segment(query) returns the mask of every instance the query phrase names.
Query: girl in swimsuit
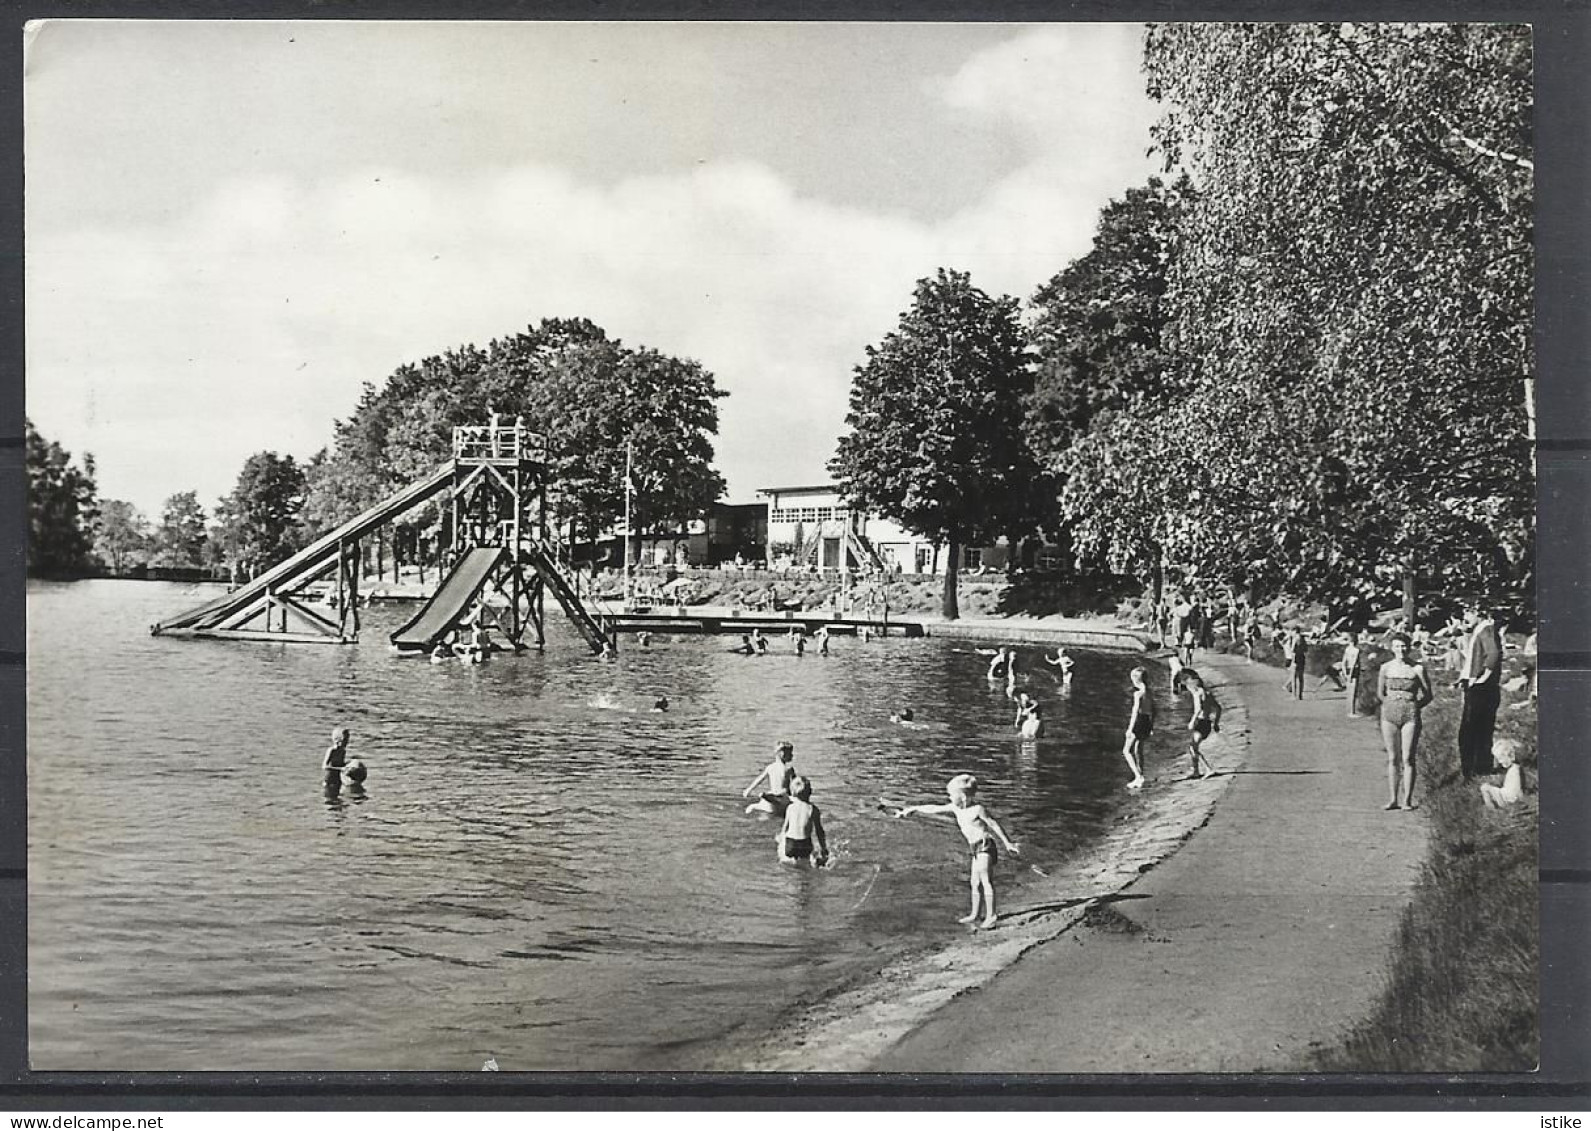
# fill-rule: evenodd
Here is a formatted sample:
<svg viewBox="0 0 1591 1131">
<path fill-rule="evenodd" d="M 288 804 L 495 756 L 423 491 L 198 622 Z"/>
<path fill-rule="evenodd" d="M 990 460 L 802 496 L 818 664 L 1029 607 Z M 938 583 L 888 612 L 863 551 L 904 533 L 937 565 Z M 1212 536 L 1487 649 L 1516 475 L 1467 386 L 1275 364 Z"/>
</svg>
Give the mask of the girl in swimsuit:
<svg viewBox="0 0 1591 1131">
<path fill-rule="evenodd" d="M 1153 725 L 1153 703 L 1145 682 L 1145 670 L 1141 667 L 1134 667 L 1130 673 L 1133 695 L 1131 713 L 1126 730 L 1123 755 L 1134 777 L 1127 784 L 1127 789 L 1138 789 L 1144 785 L 1139 758 L 1143 743 L 1150 735 Z"/>
<path fill-rule="evenodd" d="M 1435 696 L 1424 665 L 1407 662 L 1411 637 L 1401 632 L 1393 635 L 1388 643 L 1393 656 L 1379 668 L 1376 689 L 1381 700 L 1381 730 L 1387 757 L 1389 801 L 1385 808 L 1389 810 L 1416 808 L 1412 796 L 1416 774 L 1416 752 L 1420 733 L 1421 711 Z"/>
</svg>

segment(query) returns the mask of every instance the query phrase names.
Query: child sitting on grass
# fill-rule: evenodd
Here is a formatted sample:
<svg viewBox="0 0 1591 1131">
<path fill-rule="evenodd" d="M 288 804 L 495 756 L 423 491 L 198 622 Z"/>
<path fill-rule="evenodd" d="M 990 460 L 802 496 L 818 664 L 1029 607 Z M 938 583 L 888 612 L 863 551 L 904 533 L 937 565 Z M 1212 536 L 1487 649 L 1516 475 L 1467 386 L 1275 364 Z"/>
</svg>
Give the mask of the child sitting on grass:
<svg viewBox="0 0 1591 1131">
<path fill-rule="evenodd" d="M 979 926 L 985 928 L 992 927 L 997 920 L 995 894 L 990 871 L 999 858 L 996 837 L 1014 857 L 1020 855 L 1020 848 L 1008 838 L 999 824 L 976 799 L 977 781 L 972 774 L 959 774 L 946 783 L 951 804 L 905 806 L 894 815 L 901 818 L 915 814 L 953 816 L 970 847 L 970 866 L 971 912 L 957 921 L 973 925 L 978 919 L 981 899 L 984 916 Z"/>
<path fill-rule="evenodd" d="M 1518 742 L 1510 738 L 1500 737 L 1494 740 L 1492 747 L 1492 756 L 1495 762 L 1504 769 L 1501 787 L 1485 781 L 1479 786 L 1483 801 L 1487 808 L 1502 809 L 1517 803 L 1523 796 L 1521 769 L 1517 763 Z"/>
</svg>

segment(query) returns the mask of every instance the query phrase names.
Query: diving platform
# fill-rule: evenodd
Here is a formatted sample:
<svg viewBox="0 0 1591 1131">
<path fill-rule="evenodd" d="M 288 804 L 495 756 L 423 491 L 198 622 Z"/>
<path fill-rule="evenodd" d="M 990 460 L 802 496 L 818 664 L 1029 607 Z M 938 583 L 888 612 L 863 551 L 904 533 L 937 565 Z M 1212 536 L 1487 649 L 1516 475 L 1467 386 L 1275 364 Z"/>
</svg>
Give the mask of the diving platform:
<svg viewBox="0 0 1591 1131">
<path fill-rule="evenodd" d="M 609 646 L 605 629 L 587 609 L 560 570 L 547 540 L 546 496 L 550 476 L 544 437 L 516 422 L 513 426 L 458 427 L 453 431 L 453 458 L 426 476 L 352 518 L 292 556 L 222 596 L 151 626 L 151 634 L 282 643 L 352 643 L 358 639 L 362 540 L 432 501 L 438 502 L 440 531 L 447 543 L 448 574 L 418 614 L 390 637 L 400 652 L 427 649 L 477 623 L 487 625 L 520 650 L 528 633 L 538 648 L 545 644 L 544 600 L 548 590 L 594 653 Z"/>
</svg>

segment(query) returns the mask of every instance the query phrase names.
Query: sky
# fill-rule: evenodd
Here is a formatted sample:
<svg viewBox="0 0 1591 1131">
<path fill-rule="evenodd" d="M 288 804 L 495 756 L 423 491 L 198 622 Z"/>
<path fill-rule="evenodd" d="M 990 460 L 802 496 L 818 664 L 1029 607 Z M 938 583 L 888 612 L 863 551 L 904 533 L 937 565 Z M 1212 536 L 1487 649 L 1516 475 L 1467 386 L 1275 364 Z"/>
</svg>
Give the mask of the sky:
<svg viewBox="0 0 1591 1131">
<path fill-rule="evenodd" d="M 548 23 L 65 20 L 30 25 L 25 57 L 27 411 L 44 436 L 96 459 L 101 497 L 127 499 L 156 520 L 167 496 L 195 489 L 206 508 L 230 490 L 247 456 L 266 449 L 306 459 L 333 440 L 333 425 L 398 367 L 467 343 L 483 344 L 549 317 L 588 317 L 627 344 L 700 360 L 725 391 L 715 452 L 732 502 L 754 501 L 759 487 L 822 483 L 844 421 L 852 372 L 910 304 L 914 282 L 942 267 L 968 271 L 979 288 L 1024 299 L 1089 248 L 1101 207 L 1154 173 L 1136 24 Z"/>
</svg>

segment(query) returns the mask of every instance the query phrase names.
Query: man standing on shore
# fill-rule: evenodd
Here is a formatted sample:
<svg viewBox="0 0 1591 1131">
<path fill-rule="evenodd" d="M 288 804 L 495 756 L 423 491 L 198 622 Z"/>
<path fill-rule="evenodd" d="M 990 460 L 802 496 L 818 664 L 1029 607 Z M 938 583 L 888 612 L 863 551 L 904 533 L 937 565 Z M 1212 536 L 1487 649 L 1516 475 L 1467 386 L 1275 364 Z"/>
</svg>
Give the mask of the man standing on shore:
<svg viewBox="0 0 1591 1131">
<path fill-rule="evenodd" d="M 1501 647 L 1495 623 L 1490 615 L 1472 608 L 1465 611 L 1465 626 L 1469 633 L 1464 643 L 1463 656 L 1458 682 L 1462 689 L 1463 703 L 1458 739 L 1461 770 L 1465 779 L 1493 772 L 1491 745 L 1500 696 Z"/>
</svg>

